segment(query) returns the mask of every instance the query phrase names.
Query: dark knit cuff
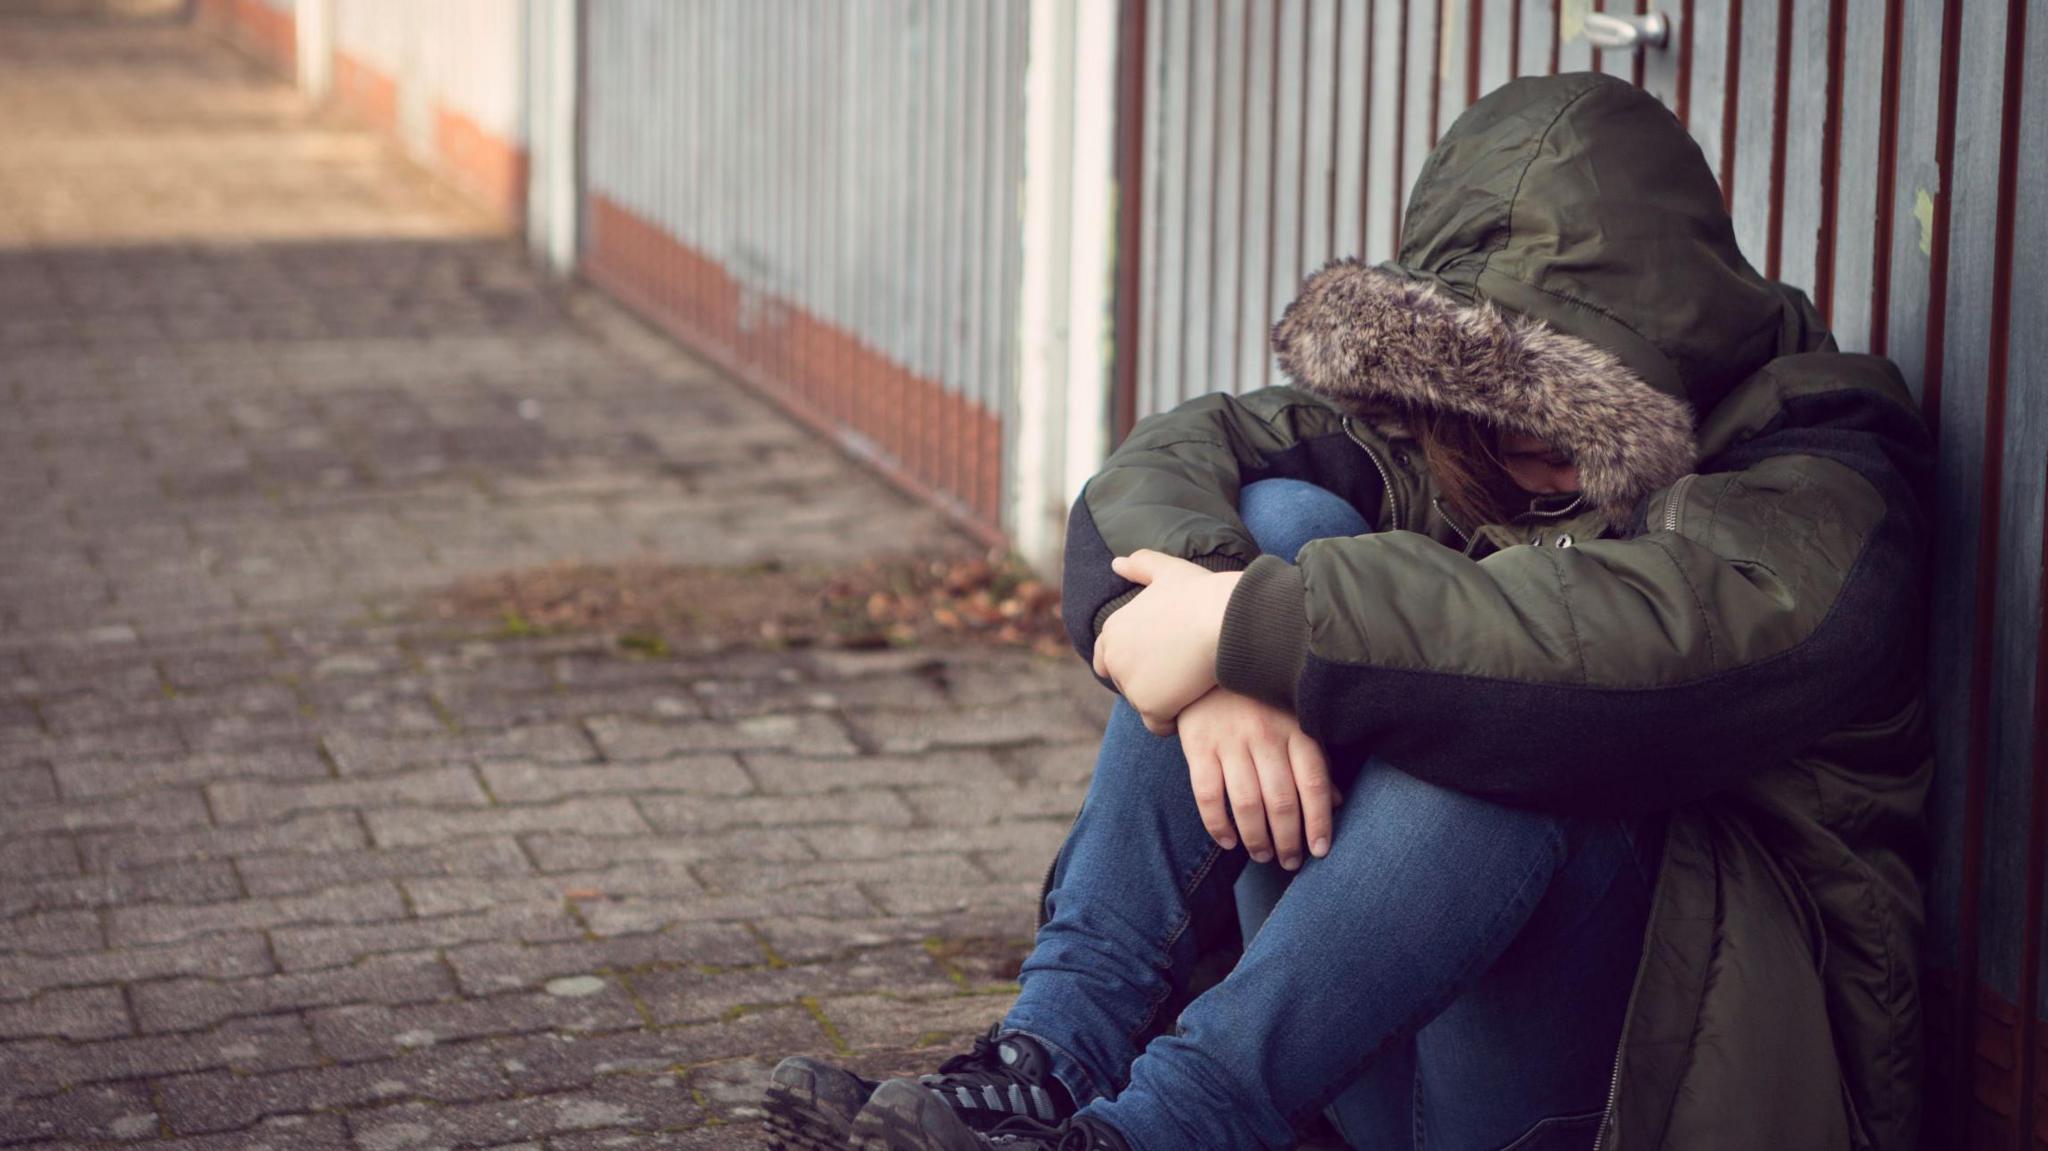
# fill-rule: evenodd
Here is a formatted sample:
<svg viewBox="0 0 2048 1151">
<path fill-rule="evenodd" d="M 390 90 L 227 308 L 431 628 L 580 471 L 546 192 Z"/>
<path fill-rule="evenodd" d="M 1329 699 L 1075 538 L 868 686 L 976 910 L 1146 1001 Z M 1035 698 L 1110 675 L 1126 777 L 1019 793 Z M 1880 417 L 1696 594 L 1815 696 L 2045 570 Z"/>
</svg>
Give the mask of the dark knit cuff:
<svg viewBox="0 0 2048 1151">
<path fill-rule="evenodd" d="M 1104 624 L 1112 613 L 1123 606 L 1145 589 L 1143 585 L 1134 584 L 1105 603 L 1096 611 L 1092 623 L 1092 635 L 1099 637 Z M 1247 566 L 1244 560 L 1222 553 L 1211 553 L 1206 555 L 1189 558 L 1189 562 L 1212 572 L 1225 572 L 1242 570 Z"/>
<path fill-rule="evenodd" d="M 1296 689 L 1309 649 L 1309 630 L 1305 609 L 1305 586 L 1299 569 L 1274 556 L 1262 556 L 1245 570 L 1230 598 L 1221 627 L 1215 673 L 1221 687 L 1296 711 Z"/>
</svg>

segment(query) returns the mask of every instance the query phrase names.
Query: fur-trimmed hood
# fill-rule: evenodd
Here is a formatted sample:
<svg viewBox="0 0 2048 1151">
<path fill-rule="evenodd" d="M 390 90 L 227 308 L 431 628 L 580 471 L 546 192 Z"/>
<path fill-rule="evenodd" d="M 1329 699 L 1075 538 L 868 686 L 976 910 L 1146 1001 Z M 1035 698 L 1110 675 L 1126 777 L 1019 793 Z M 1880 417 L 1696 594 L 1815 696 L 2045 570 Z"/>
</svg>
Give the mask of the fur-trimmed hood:
<svg viewBox="0 0 2048 1151">
<path fill-rule="evenodd" d="M 1450 411 L 1532 434 L 1574 455 L 1586 500 L 1617 525 L 1627 522 L 1640 499 L 1694 468 L 1694 424 L 1737 384 L 1776 355 L 1827 346 L 1830 340 L 1802 296 L 1759 275 L 1740 254 L 1715 176 L 1683 126 L 1654 97 L 1615 77 L 1584 73 L 1513 81 L 1466 110 L 1438 142 L 1410 194 L 1399 261 L 1379 268 L 1341 259 L 1311 276 L 1272 332 L 1280 364 L 1301 386 L 1356 409 L 1385 403 Z"/>
<path fill-rule="evenodd" d="M 1536 320 L 1508 315 L 1489 303 L 1461 304 L 1436 285 L 1341 259 L 1312 276 L 1274 329 L 1273 341 L 1282 369 L 1303 386 L 1342 405 L 1379 402 L 1453 413 L 1536 436 L 1574 457 L 1586 501 L 1619 524 L 1641 498 L 1686 474 L 1695 462 L 1692 410 L 1687 403 L 1651 387 L 1611 353 Z"/>
</svg>

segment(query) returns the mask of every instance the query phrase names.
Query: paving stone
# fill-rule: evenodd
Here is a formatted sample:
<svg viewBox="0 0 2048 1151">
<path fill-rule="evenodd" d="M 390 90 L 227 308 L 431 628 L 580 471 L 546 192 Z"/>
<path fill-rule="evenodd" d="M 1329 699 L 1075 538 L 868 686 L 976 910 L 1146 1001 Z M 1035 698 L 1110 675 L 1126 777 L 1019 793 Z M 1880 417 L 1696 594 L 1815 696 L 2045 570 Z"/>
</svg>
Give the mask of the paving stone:
<svg viewBox="0 0 2048 1151">
<path fill-rule="evenodd" d="M 981 869 L 964 857 L 944 855 L 916 855 L 883 859 L 783 862 L 736 858 L 698 865 L 695 870 L 710 891 L 719 894 L 764 893 L 820 884 L 857 883 L 883 894 L 901 885 L 923 890 L 965 885 L 978 886 L 987 882 Z"/>
<path fill-rule="evenodd" d="M 420 1051 L 387 1061 L 311 1068 L 252 1077 L 225 1072 L 211 1072 L 168 1079 L 157 1084 L 161 1113 L 175 1131 L 191 1134 L 246 1128 L 262 1117 L 390 1104 L 410 1100 L 454 1102 L 503 1097 L 510 1085 L 489 1052 L 479 1049 L 466 1051 Z"/>
<path fill-rule="evenodd" d="M 106 945 L 105 934 L 99 914 L 88 911 L 53 911 L 25 915 L 9 920 L 0 920 L 0 955 L 55 955 L 96 950 Z M 0 981 L 0 991 L 5 989 L 4 981 Z"/>
<path fill-rule="evenodd" d="M 44 1040 L 21 1040 L 0 1045 L 0 1104 L 10 1097 L 30 1098 L 88 1083 L 150 1078 L 217 1068 L 247 1074 L 309 1066 L 319 1061 L 307 1026 L 298 1016 L 285 1016 L 230 1021 L 211 1031 L 123 1038 L 84 1043 Z"/>
<path fill-rule="evenodd" d="M 503 803 L 545 802 L 576 796 L 675 792 L 712 795 L 740 795 L 752 790 L 753 783 L 734 757 L 725 755 L 679 757 L 652 763 L 581 766 L 549 765 L 526 762 L 494 762 L 482 764 L 479 770 L 492 795 Z"/>
<path fill-rule="evenodd" d="M 379 847 L 412 846 L 478 836 L 498 836 L 528 832 L 568 833 L 589 836 L 631 836 L 645 834 L 650 827 L 633 802 L 625 798 L 571 799 L 554 804 L 469 811 L 426 809 L 395 809 L 367 811 L 364 816 Z"/>
<path fill-rule="evenodd" d="M 875 914 L 876 906 L 858 887 L 842 883 L 754 895 L 677 898 L 630 897 L 579 904 L 578 911 L 592 933 L 599 936 L 632 935 L 664 930 L 675 924 L 730 920 L 756 922 L 793 915 L 858 916 Z"/>
<path fill-rule="evenodd" d="M 661 1138 L 662 1151 L 703 1151 L 707 1149 L 752 1148 L 766 1145 L 765 1127 L 755 1122 L 732 1122 L 717 1118 L 707 1118 L 701 1125 L 687 1129 L 663 1131 Z M 645 1136 L 617 1129 L 558 1134 L 549 1140 L 550 1151 L 625 1151 L 645 1145 Z"/>
<path fill-rule="evenodd" d="M 397 887 L 387 881 L 328 889 L 304 895 L 242 900 L 225 903 L 180 907 L 159 905 L 115 908 L 109 915 L 109 937 L 115 946 L 167 943 L 224 931 L 253 930 L 307 923 L 371 923 L 405 918 L 409 911 Z"/>
<path fill-rule="evenodd" d="M 368 840 L 360 821 L 349 812 L 313 812 L 263 823 L 223 827 L 205 827 L 169 832 L 96 832 L 79 837 L 87 868 L 93 872 L 136 868 L 182 860 L 203 860 L 270 852 L 327 852 L 363 848 Z"/>
<path fill-rule="evenodd" d="M 173 757 L 132 759 L 97 758 L 66 761 L 57 771 L 58 781 L 66 794 L 83 797 L 109 796 L 166 787 L 185 786 L 242 777 L 270 780 L 302 780 L 327 778 L 331 769 L 316 747 L 311 745 L 230 752 L 206 752 Z"/>
<path fill-rule="evenodd" d="M 161 1126 L 147 1087 L 139 1082 L 82 1088 L 57 1096 L 18 1103 L 0 1111 L 0 1143 L 11 1144 L 56 1138 L 89 1141 L 105 1140 L 126 1142 L 157 1135 Z"/>
<path fill-rule="evenodd" d="M 919 752 L 948 747 L 996 747 L 1099 738 L 1100 730 L 1064 699 L 1029 699 L 1002 706 L 906 712 L 867 710 L 849 717 L 868 743 L 884 752 Z"/>
<path fill-rule="evenodd" d="M 0 795 L 6 795 L 10 802 L 37 803 L 55 802 L 59 797 L 55 775 L 48 764 L 33 764 L 0 769 Z"/>
<path fill-rule="evenodd" d="M 46 991 L 29 999 L 0 1003 L 0 1039 L 53 1037 L 76 1040 L 102 1039 L 129 1034 L 132 1026 L 121 990 L 115 987 L 88 987 Z"/>
<path fill-rule="evenodd" d="M 51 988 L 131 983 L 180 975 L 224 979 L 266 974 L 274 970 L 270 952 L 261 935 L 239 934 L 165 946 L 140 947 L 121 945 L 122 949 L 60 956 L 0 959 L 0 1001 L 30 996 Z"/>
<path fill-rule="evenodd" d="M 823 1013 L 847 1044 L 856 1048 L 923 1049 L 950 1054 L 966 1048 L 966 1040 L 1003 1018 L 1016 996 L 1009 992 L 909 999 L 866 994 L 830 1000 L 822 1004 Z"/>
<path fill-rule="evenodd" d="M 89 802 L 32 803 L 0 807 L 0 836 L 8 837 L 56 831 L 72 832 L 111 827 L 173 828 L 208 823 L 207 805 L 196 790 L 160 791 L 143 796 L 105 799 Z"/>
<path fill-rule="evenodd" d="M 481 910 L 507 903 L 583 901 L 645 895 L 691 897 L 701 893 L 702 887 L 687 867 L 661 863 L 636 863 L 592 872 L 572 872 L 524 877 L 409 879 L 402 884 L 413 908 L 423 917 Z"/>
<path fill-rule="evenodd" d="M 498 1041 L 493 1048 L 498 1064 L 519 1092 L 544 1093 L 584 1087 L 605 1075 L 623 1073 L 656 1074 L 714 1061 L 768 1052 L 830 1056 L 833 1046 L 807 1007 L 793 1006 L 752 1011 L 701 1025 L 585 1036 L 548 1034 Z"/>
<path fill-rule="evenodd" d="M 446 1000 L 401 1007 L 361 1004 L 311 1012 L 309 1018 L 319 1049 L 334 1059 L 350 1062 L 382 1059 L 452 1041 L 543 1032 L 596 1033 L 638 1028 L 643 1021 L 624 988 L 609 978 L 597 994 L 557 996 L 546 992 L 518 993 L 471 1000 Z"/>
<path fill-rule="evenodd" d="M 350 1115 L 353 1136 L 362 1151 L 405 1151 L 412 1148 L 475 1148 L 501 1145 L 508 1139 L 597 1130 L 656 1131 L 703 1121 L 703 1111 L 685 1084 L 675 1076 L 617 1075 L 598 1080 L 580 1092 L 483 1103 L 447 1106 L 406 1105 Z"/>
<path fill-rule="evenodd" d="M 550 725 L 458 734 L 439 732 L 429 735 L 402 736 L 385 732 L 346 729 L 327 732 L 321 742 L 343 776 L 383 775 L 417 767 L 480 759 L 515 758 L 554 763 L 586 762 L 596 758 L 596 750 L 580 728 L 567 724 Z"/>
<path fill-rule="evenodd" d="M 659 1023 L 666 1025 L 711 1022 L 738 1008 L 794 1004 L 802 1000 L 886 990 L 894 994 L 944 994 L 957 988 L 923 946 L 900 946 L 874 950 L 810 965 L 754 968 L 717 972 L 662 970 L 631 974 L 627 978 Z"/>
<path fill-rule="evenodd" d="M 453 992 L 452 979 L 437 957 L 430 955 L 374 956 L 348 968 L 292 973 L 224 982 L 208 980 L 178 979 L 138 984 L 130 989 L 143 1032 L 192 1030 L 211 1026 L 231 1018 L 347 1003 L 395 1004 L 425 1002 Z"/>
<path fill-rule="evenodd" d="M 754 935 L 741 925 L 730 923 L 682 924 L 659 933 L 533 943 L 490 941 L 448 949 L 446 956 L 464 993 L 474 996 L 541 987 L 552 980 L 605 971 L 623 971 L 659 965 L 737 965 L 763 962 L 764 955 Z"/>
<path fill-rule="evenodd" d="M 122 870 L 86 876 L 44 879 L 21 884 L 0 885 L 0 915 L 13 915 L 25 910 L 120 906 L 143 903 L 208 903 L 237 898 L 242 893 L 231 863 L 222 860 L 182 861 L 138 869 Z"/>
<path fill-rule="evenodd" d="M 266 1120 L 247 1130 L 210 1135 L 156 1140 L 143 1145 L 154 1151 L 353 1151 L 343 1118 L 335 1115 L 292 1115 Z M 37 1151 L 85 1151 L 86 1145 L 68 1142 L 41 1145 Z"/>
<path fill-rule="evenodd" d="M 760 679 L 742 680 L 700 679 L 692 683 L 692 691 L 702 703 L 702 710 L 714 719 L 731 720 L 783 712 L 828 712 L 844 709 L 928 709 L 949 707 L 950 701 L 943 685 L 929 675 L 896 675 L 818 682 L 787 682 Z"/>
<path fill-rule="evenodd" d="M 0 874 L 16 882 L 46 878 L 78 875 L 81 869 L 74 838 L 69 835 L 39 835 L 0 839 Z"/>
<path fill-rule="evenodd" d="M 814 858 L 814 853 L 797 832 L 781 829 L 748 828 L 741 831 L 660 836 L 650 834 L 632 838 L 593 838 L 571 835 L 533 835 L 523 838 L 524 847 L 544 872 L 598 869 L 638 861 L 683 864 L 738 855 L 761 860 L 794 860 Z"/>
<path fill-rule="evenodd" d="M 780 750 L 809 755 L 851 755 L 859 751 L 836 719 L 823 715 L 802 713 L 760 715 L 724 722 L 653 723 L 634 719 L 603 717 L 588 721 L 588 729 L 606 758 L 615 761 L 659 759 L 686 754 L 723 751 Z"/>
<path fill-rule="evenodd" d="M 930 787 L 905 790 L 902 794 L 923 820 L 941 827 L 973 827 L 1018 820 L 1072 818 L 1087 795 L 1085 785 L 1058 787 L 1032 787 L 1011 785 L 999 788 Z"/>
<path fill-rule="evenodd" d="M 893 792 L 867 791 L 840 795 L 768 796 L 722 799 L 646 795 L 638 800 L 639 807 L 656 830 L 672 833 L 692 833 L 754 826 L 791 827 L 819 824 L 856 823 L 909 825 L 914 817 L 911 809 Z"/>
<path fill-rule="evenodd" d="M 813 794 L 901 786 L 1009 786 L 1011 781 L 988 752 L 979 750 L 947 751 L 927 756 L 863 756 L 855 758 L 806 758 L 755 752 L 746 756 L 746 764 L 764 791 L 781 794 Z"/>
<path fill-rule="evenodd" d="M 963 912 L 982 907 L 1031 909 L 1042 889 L 1038 880 L 1021 881 L 963 882 L 956 878 L 953 882 L 928 882 L 914 876 L 900 882 L 867 885 L 874 899 L 886 913 L 901 915 Z"/>
<path fill-rule="evenodd" d="M 524 874 L 533 870 L 532 862 L 513 839 L 503 837 L 464 840 L 459 843 L 374 851 L 336 851 L 310 855 L 278 854 L 244 856 L 236 860 L 236 870 L 251 895 L 294 894 L 382 879 L 449 876 L 488 876 Z M 348 820 L 361 838 L 361 823 L 348 816 Z"/>
<path fill-rule="evenodd" d="M 1006 904 L 969 908 L 962 912 L 826 917 L 791 914 L 760 922 L 756 928 L 770 949 L 785 962 L 803 963 L 890 944 L 969 940 L 990 946 L 998 944 L 1013 948 L 1021 940 L 1027 949 L 1037 927 L 1031 909 Z"/>
<path fill-rule="evenodd" d="M 221 822 L 229 824 L 275 818 L 300 811 L 334 808 L 382 808 L 406 806 L 482 806 L 490 802 L 471 771 L 464 767 L 422 769 L 388 776 L 302 783 L 229 782 L 210 785 L 206 790 L 208 799 Z"/>
<path fill-rule="evenodd" d="M 1022 819 L 986 825 L 921 827 L 909 831 L 893 826 L 852 825 L 802 829 L 798 833 L 818 858 L 829 860 L 891 860 L 915 854 L 970 854 L 979 864 L 1003 877 L 1030 877 L 1044 873 L 1072 825 L 1072 812 L 1061 818 Z"/>
<path fill-rule="evenodd" d="M 401 952 L 417 952 L 481 941 L 541 942 L 581 938 L 586 928 L 559 902 L 499 905 L 472 913 L 375 923 L 274 929 L 268 934 L 278 963 L 285 972 L 339 967 L 372 955 Z"/>
</svg>

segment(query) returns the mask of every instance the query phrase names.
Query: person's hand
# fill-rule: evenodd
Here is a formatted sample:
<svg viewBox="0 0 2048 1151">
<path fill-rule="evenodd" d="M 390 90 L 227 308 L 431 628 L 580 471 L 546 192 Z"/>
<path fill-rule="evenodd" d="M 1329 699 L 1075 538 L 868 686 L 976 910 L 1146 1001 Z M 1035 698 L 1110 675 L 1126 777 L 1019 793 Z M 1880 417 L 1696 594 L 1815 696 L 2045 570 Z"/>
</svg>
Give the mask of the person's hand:
<svg viewBox="0 0 2048 1151">
<path fill-rule="evenodd" d="M 1111 567 L 1120 577 L 1147 586 L 1136 597 L 1110 615 L 1094 645 L 1094 672 L 1113 682 L 1155 735 L 1172 734 L 1176 715 L 1215 685 L 1215 662 L 1223 615 L 1240 573 L 1214 573 L 1185 560 L 1147 549 L 1113 560 Z"/>
<path fill-rule="evenodd" d="M 1289 872 L 1302 866 L 1304 841 L 1310 854 L 1320 859 L 1328 853 L 1333 827 L 1332 807 L 1343 801 L 1333 788 L 1321 747 L 1287 710 L 1217 687 L 1180 713 L 1178 729 L 1194 795 L 1208 833 L 1226 851 L 1235 847 L 1240 837 L 1253 859 L 1263 863 L 1276 857 Z"/>
</svg>

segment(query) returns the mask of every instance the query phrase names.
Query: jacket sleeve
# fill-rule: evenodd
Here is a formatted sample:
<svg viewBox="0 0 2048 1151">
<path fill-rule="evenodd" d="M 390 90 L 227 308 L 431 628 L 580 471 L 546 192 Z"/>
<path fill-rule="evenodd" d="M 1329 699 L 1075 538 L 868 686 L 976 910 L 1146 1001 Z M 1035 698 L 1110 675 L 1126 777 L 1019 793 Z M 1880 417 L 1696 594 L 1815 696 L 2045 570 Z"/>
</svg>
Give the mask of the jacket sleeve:
<svg viewBox="0 0 2048 1151">
<path fill-rule="evenodd" d="M 1218 678 L 1226 686 L 1294 707 L 1308 732 L 1332 747 L 1380 756 L 1417 777 L 1503 802 L 1578 812 L 1655 810 L 1718 791 L 1849 721 L 1904 660 L 1918 660 L 1923 517 L 1917 494 L 1925 437 L 1911 411 L 1883 394 L 1853 391 L 1788 397 L 1778 420 L 1646 503 L 1641 534 L 1569 548 L 1514 546 L 1475 562 L 1417 535 L 1397 532 L 1310 544 L 1294 567 L 1264 558 L 1251 565 L 1231 600 L 1219 649 Z"/>
<path fill-rule="evenodd" d="M 1306 479 L 1330 488 L 1364 509 L 1376 508 L 1381 496 L 1376 472 L 1368 485 L 1358 473 L 1358 452 L 1347 439 L 1339 412 L 1293 388 L 1273 386 L 1241 397 L 1218 393 L 1202 396 L 1140 422 L 1084 488 L 1069 516 L 1063 568 L 1062 613 L 1071 640 L 1084 661 L 1092 661 L 1092 646 L 1104 619 L 1141 589 L 1111 572 L 1110 559 L 1149 547 L 1219 571 L 1243 570 L 1261 554 L 1238 514 L 1240 488 L 1257 480 L 1281 476 Z"/>
</svg>

